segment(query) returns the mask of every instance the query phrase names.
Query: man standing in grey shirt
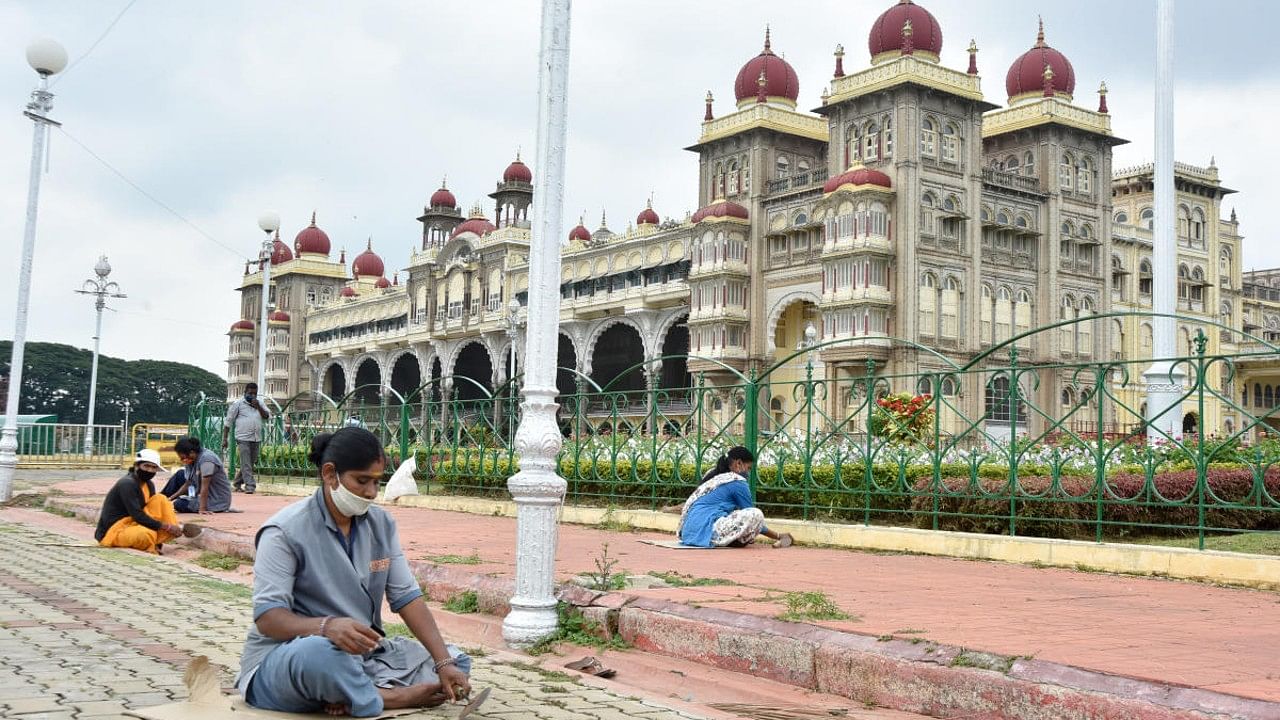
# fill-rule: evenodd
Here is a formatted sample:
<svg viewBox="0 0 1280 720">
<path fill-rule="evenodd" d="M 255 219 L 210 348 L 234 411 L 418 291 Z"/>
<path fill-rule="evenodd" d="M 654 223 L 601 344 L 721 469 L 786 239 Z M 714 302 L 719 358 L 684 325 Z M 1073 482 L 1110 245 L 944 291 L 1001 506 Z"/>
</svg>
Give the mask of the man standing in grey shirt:
<svg viewBox="0 0 1280 720">
<path fill-rule="evenodd" d="M 228 437 L 233 427 L 239 455 L 239 467 L 233 486 L 236 491 L 242 490 L 248 494 L 253 494 L 256 489 L 256 481 L 254 475 L 254 467 L 258 460 L 262 442 L 262 422 L 271 416 L 258 398 L 258 385 L 252 382 L 247 384 L 244 397 L 233 402 L 229 407 L 223 430 L 222 444 L 224 455 L 228 444 Z"/>
<path fill-rule="evenodd" d="M 187 481 L 170 496 L 177 512 L 206 514 L 226 512 L 231 509 L 231 487 L 227 474 L 220 458 L 210 450 L 203 448 L 199 440 L 193 437 L 182 437 L 175 444 L 175 451 L 185 467 Z"/>
</svg>

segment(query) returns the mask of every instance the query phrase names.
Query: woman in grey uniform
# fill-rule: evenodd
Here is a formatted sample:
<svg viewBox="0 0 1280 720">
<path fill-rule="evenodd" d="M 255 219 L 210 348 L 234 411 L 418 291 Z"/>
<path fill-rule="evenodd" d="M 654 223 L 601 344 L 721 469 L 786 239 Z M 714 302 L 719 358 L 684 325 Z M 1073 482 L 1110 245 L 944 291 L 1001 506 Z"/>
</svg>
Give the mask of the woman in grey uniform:
<svg viewBox="0 0 1280 720">
<path fill-rule="evenodd" d="M 245 643 L 237 686 L 248 704 L 266 710 L 378 716 L 385 709 L 433 706 L 468 695 L 470 659 L 454 646 L 445 644 L 404 556 L 394 519 L 374 503 L 386 461 L 379 440 L 364 428 L 348 427 L 313 438 L 310 459 L 319 469 L 322 486 L 311 498 L 289 505 L 267 521 L 257 534 L 254 570 L 254 620 Z M 392 611 L 400 615 L 416 639 L 385 637 L 381 616 L 384 596 Z"/>
</svg>

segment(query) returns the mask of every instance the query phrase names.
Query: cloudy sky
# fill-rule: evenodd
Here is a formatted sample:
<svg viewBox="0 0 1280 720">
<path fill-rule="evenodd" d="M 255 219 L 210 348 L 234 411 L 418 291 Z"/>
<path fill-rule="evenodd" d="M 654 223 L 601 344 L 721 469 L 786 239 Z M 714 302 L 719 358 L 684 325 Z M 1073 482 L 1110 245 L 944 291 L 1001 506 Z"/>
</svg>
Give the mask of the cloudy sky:
<svg viewBox="0 0 1280 720">
<path fill-rule="evenodd" d="M 29 339 L 90 346 L 93 325 L 92 300 L 73 294 L 104 252 L 128 297 L 107 317 L 102 350 L 110 355 L 185 360 L 223 375 L 227 328 L 239 313 L 235 286 L 260 237 L 255 218 L 262 208 L 278 210 L 289 243 L 314 210 L 335 244 L 353 256 L 370 236 L 390 268 L 402 268 L 421 233 L 415 217 L 444 174 L 465 210 L 488 193 L 519 147 L 533 163 L 539 4 L 533 0 L 438 2 L 434 0 L 136 0 L 91 54 L 57 79 L 54 116 L 66 129 L 53 135 L 50 170 L 43 183 Z M 653 192 L 657 211 L 677 218 L 695 207 L 695 156 L 680 149 L 696 139 L 706 90 L 714 91 L 718 116 L 731 109 L 733 80 L 740 65 L 759 51 L 766 22 L 773 27 L 773 47 L 797 67 L 803 108 L 813 108 L 833 68 L 832 49 L 843 42 L 848 72 L 865 67 L 868 27 L 891 0 L 643 0 L 577 0 L 573 16 L 566 221 L 585 211 L 591 228 L 607 208 L 613 229 L 624 227 Z M 1266 197 L 1280 194 L 1272 118 L 1280 105 L 1273 46 L 1280 5 L 1263 0 L 1177 3 L 1177 156 L 1199 166 L 1215 156 L 1246 234 L 1245 267 L 1280 266 L 1279 220 L 1264 211 Z M 1092 108 L 1098 81 L 1106 79 L 1117 134 L 1133 142 L 1116 150 L 1117 168 L 1151 159 L 1154 0 L 927 0 L 944 33 L 943 63 L 963 70 L 969 38 L 976 38 L 987 99 L 1003 103 L 1003 76 L 1010 62 L 1034 42 L 1037 14 L 1044 14 L 1049 43 L 1069 55 L 1078 76 L 1077 101 Z M 0 97 L 12 110 L 0 113 L 0 253 L 16 268 L 22 237 L 31 130 L 21 111 L 35 80 L 21 53 L 33 37 L 54 36 L 79 59 L 129 2 L 125 0 L 0 0 Z M 16 289 L 13 281 L 0 284 L 0 337 L 12 337 Z M 78 141 L 157 201 L 142 195 L 78 145 Z"/>
</svg>

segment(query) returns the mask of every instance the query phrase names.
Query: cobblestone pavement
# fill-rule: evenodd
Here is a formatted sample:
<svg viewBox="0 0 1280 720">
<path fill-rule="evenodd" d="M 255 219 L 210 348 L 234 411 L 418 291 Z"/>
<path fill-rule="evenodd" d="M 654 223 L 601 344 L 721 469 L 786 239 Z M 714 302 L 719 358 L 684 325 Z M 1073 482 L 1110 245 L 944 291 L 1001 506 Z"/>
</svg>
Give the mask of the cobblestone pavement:
<svg viewBox="0 0 1280 720">
<path fill-rule="evenodd" d="M 0 716 L 25 719 L 123 717 L 124 710 L 186 699 L 182 676 L 188 661 L 201 654 L 223 668 L 223 685 L 230 685 L 251 610 L 249 588 L 201 573 L 171 560 L 146 556 L 129 551 L 78 547 L 74 540 L 8 522 L 0 525 L 0 645 Z M 574 678 L 493 656 L 477 657 L 472 677 L 475 688 L 493 686 L 493 695 L 474 718 L 532 718 L 538 720 L 597 720 L 697 718 L 652 702 L 578 684 Z M 424 710 L 421 717 L 453 717 L 455 709 Z"/>
</svg>

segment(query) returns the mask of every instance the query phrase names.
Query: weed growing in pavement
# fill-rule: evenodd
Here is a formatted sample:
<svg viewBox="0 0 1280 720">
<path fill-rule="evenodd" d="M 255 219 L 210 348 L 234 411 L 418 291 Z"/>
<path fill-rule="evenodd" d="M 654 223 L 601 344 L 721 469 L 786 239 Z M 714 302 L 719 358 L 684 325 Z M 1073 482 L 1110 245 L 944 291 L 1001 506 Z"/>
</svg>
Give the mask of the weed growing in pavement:
<svg viewBox="0 0 1280 720">
<path fill-rule="evenodd" d="M 670 586 L 675 587 L 729 586 L 738 584 L 731 580 L 719 578 L 704 578 L 681 574 L 675 571 L 660 572 L 651 570 L 648 575 L 660 579 Z"/>
<path fill-rule="evenodd" d="M 540 686 L 540 690 L 544 693 L 569 693 L 568 689 L 560 685 L 544 684 Z"/>
<path fill-rule="evenodd" d="M 614 515 L 617 506 L 610 505 L 606 510 L 602 518 L 595 526 L 597 529 L 615 532 L 623 532 L 630 533 L 634 531 L 635 527 L 629 521 L 616 519 Z"/>
<path fill-rule="evenodd" d="M 557 606 L 558 622 L 556 631 L 527 650 L 530 655 L 541 655 L 552 651 L 558 643 L 565 642 L 577 645 L 594 647 L 601 649 L 627 649 L 631 646 L 619 637 L 613 635 L 606 639 L 602 635 L 599 624 L 586 618 L 578 608 L 561 601 Z"/>
<path fill-rule="evenodd" d="M 822 591 L 809 591 L 805 592 L 790 592 L 785 595 L 784 602 L 787 608 L 785 612 L 779 615 L 778 619 L 794 621 L 829 620 L 849 620 L 853 617 L 842 610 Z"/>
<path fill-rule="evenodd" d="M 252 588 L 248 586 L 214 579 L 198 579 L 191 582 L 192 588 L 215 592 L 234 599 L 252 599 Z"/>
<path fill-rule="evenodd" d="M 483 561 L 475 551 L 470 555 L 463 556 L 461 555 L 445 555 L 429 556 L 427 559 L 432 562 L 439 564 L 450 564 L 473 565 L 481 564 Z"/>
<path fill-rule="evenodd" d="M 588 588 L 599 591 L 606 591 L 619 590 L 626 587 L 627 579 L 625 572 L 614 573 L 614 570 L 618 563 L 618 559 L 609 557 L 609 543 L 603 543 L 600 555 L 594 558 L 595 572 L 582 573 L 588 583 Z"/>
<path fill-rule="evenodd" d="M 207 551 L 201 553 L 193 562 L 197 565 L 211 570 L 230 571 L 237 569 L 241 564 L 245 564 L 247 561 L 240 557 L 214 552 Z"/>
<path fill-rule="evenodd" d="M 478 596 L 477 592 L 473 590 L 468 590 L 449 597 L 445 602 L 443 606 L 445 610 L 456 613 L 463 614 L 470 614 L 479 612 Z"/>
<path fill-rule="evenodd" d="M 483 658 L 490 654 L 487 649 L 477 646 L 471 647 L 462 647 L 461 649 L 469 656 L 473 658 Z"/>
<path fill-rule="evenodd" d="M 503 664 L 518 670 L 536 673 L 545 681 L 551 683 L 564 683 L 579 684 L 579 678 L 560 671 L 550 670 L 545 669 L 535 664 L 522 661 L 510 661 Z"/>
</svg>

